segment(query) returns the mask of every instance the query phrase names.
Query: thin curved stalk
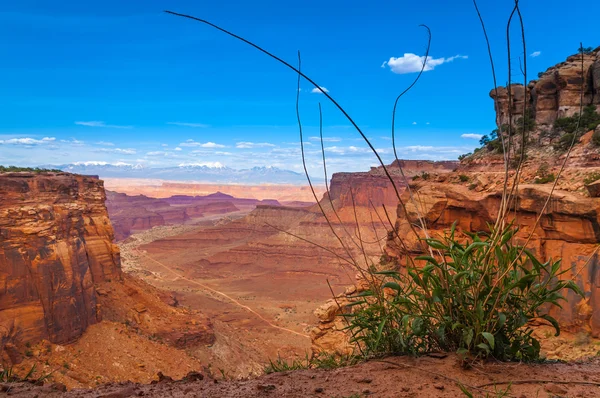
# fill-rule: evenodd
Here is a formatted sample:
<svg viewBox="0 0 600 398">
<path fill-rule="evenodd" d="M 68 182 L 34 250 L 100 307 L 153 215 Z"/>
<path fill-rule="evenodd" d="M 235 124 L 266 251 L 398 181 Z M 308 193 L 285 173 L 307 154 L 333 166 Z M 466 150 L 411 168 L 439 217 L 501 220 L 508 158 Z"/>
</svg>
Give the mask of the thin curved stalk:
<svg viewBox="0 0 600 398">
<path fill-rule="evenodd" d="M 300 76 L 305 79 L 316 88 L 320 90 L 320 86 L 311 78 L 286 61 L 263 48 L 252 42 L 217 25 L 206 20 L 189 15 L 166 10 L 163 12 L 176 16 L 193 20 L 202 23 L 220 31 L 251 46 L 289 68 Z M 382 167 L 387 177 L 391 182 L 398 200 L 401 201 L 399 190 L 381 157 L 375 148 L 359 126 L 340 104 L 327 92 L 321 91 L 324 96 L 333 103 L 352 125 L 363 139 L 375 156 Z M 411 227 L 415 235 L 418 236 L 417 232 Z"/>
</svg>

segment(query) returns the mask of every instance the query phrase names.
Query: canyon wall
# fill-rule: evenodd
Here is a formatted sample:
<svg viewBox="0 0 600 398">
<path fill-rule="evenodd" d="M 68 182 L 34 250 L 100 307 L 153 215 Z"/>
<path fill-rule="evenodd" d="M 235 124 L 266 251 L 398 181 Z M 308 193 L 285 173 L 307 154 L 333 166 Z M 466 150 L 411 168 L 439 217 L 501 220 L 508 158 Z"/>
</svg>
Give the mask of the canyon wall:
<svg viewBox="0 0 600 398">
<path fill-rule="evenodd" d="M 529 185 L 520 185 L 519 190 L 519 202 L 515 223 L 520 227 L 516 242 L 524 244 L 528 236 L 533 235 L 527 247 L 542 260 L 555 259 L 562 259 L 561 268 L 568 271 L 561 278 L 572 279 L 582 288 L 586 296 L 582 299 L 572 292 L 568 292 L 567 301 L 562 303 L 562 309 L 556 309 L 553 314 L 564 327 L 590 331 L 595 336 L 600 336 L 600 261 L 596 249 L 600 241 L 600 198 L 586 198 L 579 195 L 562 191 L 555 191 L 537 226 L 534 225 L 550 192 L 551 186 Z M 457 230 L 468 231 L 488 231 L 487 223 L 494 223 L 500 205 L 501 191 L 475 193 L 462 185 L 431 183 L 415 186 L 415 192 L 420 211 L 423 215 L 431 235 L 442 234 L 457 220 Z M 399 208 L 396 228 L 410 254 L 414 256 L 424 253 L 422 243 L 417 241 L 406 222 L 407 218 L 403 210 Z M 398 258 L 400 264 L 406 264 L 402 260 L 407 254 L 394 238 L 389 241 L 386 250 L 389 255 Z M 417 222 L 417 210 L 413 203 L 406 203 L 410 222 Z"/>
<path fill-rule="evenodd" d="M 535 223 L 550 192 L 551 186 L 535 185 L 521 185 L 519 189 L 519 203 L 515 223 L 520 227 L 516 242 L 523 245 L 531 232 L 533 236 L 527 247 L 542 260 L 561 259 L 561 269 L 567 271 L 561 278 L 574 280 L 586 294 L 583 299 L 571 291 L 566 294 L 567 302 L 561 302 L 562 308 L 554 308 L 551 313 L 566 330 L 590 332 L 593 337 L 600 337 L 600 260 L 597 250 L 600 239 L 600 198 L 591 198 L 563 191 L 555 191 L 537 227 Z M 423 216 L 431 236 L 442 235 L 457 220 L 457 231 L 486 231 L 488 223 L 493 224 L 500 205 L 501 191 L 492 189 L 485 192 L 475 192 L 460 184 L 428 182 L 411 183 L 419 211 Z M 348 341 L 348 335 L 342 330 L 347 326 L 338 314 L 352 301 L 347 297 L 369 288 L 359 277 L 357 282 L 334 300 L 330 300 L 314 312 L 320 321 L 311 333 L 314 351 L 335 351 L 347 354 L 353 350 Z M 407 264 L 406 257 L 426 254 L 426 249 L 410 230 L 409 223 L 418 223 L 417 209 L 405 192 L 403 198 L 407 204 L 407 216 L 402 207 L 398 207 L 395 227 L 404 244 L 399 243 L 395 235 L 390 234 L 385 249 L 387 255 L 396 259 L 399 266 Z"/>
<path fill-rule="evenodd" d="M 99 321 L 101 317 L 94 284 L 121 279 L 119 248 L 113 242 L 113 231 L 105 205 L 105 195 L 102 181 L 96 178 L 62 173 L 0 173 L 0 344 L 0 348 L 10 349 L 12 343 L 23 344 L 34 340 L 46 339 L 56 343 L 66 343 L 74 341 L 91 325 Z"/>
<path fill-rule="evenodd" d="M 331 198 L 336 201 L 339 207 L 353 207 L 353 197 L 355 206 L 374 207 L 395 207 L 398 203 L 398 197 L 393 185 L 382 166 L 373 168 L 368 172 L 348 172 L 334 173 L 331 178 L 330 189 Z M 411 181 L 413 177 L 423 173 L 432 174 L 446 174 L 457 168 L 460 162 L 454 161 L 405 160 L 398 160 L 386 167 L 400 195 L 406 189 L 406 181 Z M 398 166 L 398 161 L 405 176 L 403 177 Z"/>
<path fill-rule="evenodd" d="M 532 110 L 537 124 L 543 126 L 551 126 L 557 118 L 572 116 L 580 110 L 581 87 L 583 83 L 584 93 L 583 106 L 593 104 L 600 109 L 600 46 L 589 53 L 572 55 L 565 61 L 550 68 L 540 75 L 538 80 L 531 80 L 525 88 L 522 84 L 513 84 L 508 87 L 498 87 L 497 93 L 494 89 L 489 94 L 497 102 L 496 117 L 498 125 L 510 124 L 510 112 L 513 117 L 513 122 L 523 115 L 524 103 Z M 509 102 L 509 90 L 512 97 Z M 583 57 L 583 75 L 582 72 L 582 55 Z"/>
</svg>

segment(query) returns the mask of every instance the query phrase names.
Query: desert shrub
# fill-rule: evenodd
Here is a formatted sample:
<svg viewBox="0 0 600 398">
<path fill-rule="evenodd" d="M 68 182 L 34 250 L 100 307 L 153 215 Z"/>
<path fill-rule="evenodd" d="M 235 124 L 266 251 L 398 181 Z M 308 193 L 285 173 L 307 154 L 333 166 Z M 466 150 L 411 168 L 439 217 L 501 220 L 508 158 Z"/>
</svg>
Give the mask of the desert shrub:
<svg viewBox="0 0 600 398">
<path fill-rule="evenodd" d="M 473 190 L 477 187 L 477 183 L 471 183 L 468 187 L 469 190 Z"/>
<path fill-rule="evenodd" d="M 463 154 L 458 156 L 458 160 L 461 161 L 466 158 L 470 156 L 472 154 L 470 151 L 469 153 Z"/>
<path fill-rule="evenodd" d="M 553 145 L 554 150 L 559 151 L 563 151 L 567 150 L 570 146 L 574 138 L 574 133 L 566 133 L 559 138 L 558 142 Z"/>
<path fill-rule="evenodd" d="M 600 174 L 599 172 L 595 172 L 586 176 L 583 181 L 585 185 L 591 184 L 592 183 L 600 179 Z"/>
<path fill-rule="evenodd" d="M 20 376 L 13 371 L 15 370 L 11 367 L 4 368 L 0 368 L 0 383 L 13 383 L 27 381 L 39 382 L 43 381 L 47 379 L 51 376 L 51 373 L 47 374 L 43 374 L 35 378 L 33 377 L 36 372 L 36 365 L 34 364 L 30 369 L 24 376 Z"/>
<path fill-rule="evenodd" d="M 460 176 L 459 174 L 459 179 L 461 182 L 465 182 L 469 181 L 469 177 L 467 175 L 461 174 Z"/>
<path fill-rule="evenodd" d="M 535 178 L 534 183 L 537 184 L 545 184 L 550 182 L 554 182 L 556 179 L 555 175 L 553 173 L 549 173 L 548 175 L 541 177 L 539 177 Z"/>
<path fill-rule="evenodd" d="M 596 129 L 592 135 L 592 143 L 597 146 L 600 146 L 600 129 Z"/>
<path fill-rule="evenodd" d="M 544 184 L 550 182 L 554 182 L 556 178 L 554 174 L 549 172 L 549 168 L 548 164 L 544 161 L 539 167 L 536 173 L 536 177 L 534 181 L 534 183 L 539 184 Z"/>
<path fill-rule="evenodd" d="M 422 256 L 415 259 L 424 262 L 424 266 L 409 266 L 403 271 L 392 270 L 374 273 L 378 278 L 371 289 L 354 296 L 352 306 L 354 311 L 344 315 L 348 320 L 353 342 L 359 344 L 365 355 L 411 354 L 420 355 L 434 351 L 456 351 L 464 360 L 492 357 L 502 360 L 535 360 L 539 358 L 540 346 L 527 323 L 536 317 L 544 319 L 554 326 L 557 335 L 561 332 L 557 321 L 548 314 L 548 309 L 561 305 L 563 288 L 582 294 L 575 282 L 561 280 L 560 261 L 541 262 L 529 251 L 513 243 L 512 237 L 518 231 L 511 226 L 499 234 L 484 235 L 468 233 L 464 241 L 457 240 L 455 225 L 443 237 L 438 239 L 426 239 L 425 242 L 439 257 Z M 493 241 L 489 236 L 497 236 Z"/>
<path fill-rule="evenodd" d="M 327 370 L 334 369 L 345 366 L 350 366 L 358 363 L 361 359 L 360 357 L 352 355 L 342 355 L 331 353 L 321 352 L 309 357 L 308 353 L 303 360 L 297 360 L 299 359 L 289 361 L 282 359 L 279 355 L 274 361 L 269 359 L 269 364 L 263 369 L 266 374 L 296 370 L 307 369 L 323 369 Z"/>
<path fill-rule="evenodd" d="M 562 132 L 569 134 L 575 134 L 579 135 L 595 129 L 600 123 L 600 115 L 597 111 L 595 105 L 591 104 L 584 107 L 580 117 L 578 112 L 571 117 L 565 117 L 556 119 L 554 123 L 553 128 L 555 131 Z"/>
<path fill-rule="evenodd" d="M 421 175 L 420 175 L 423 180 L 429 180 L 430 176 L 431 175 L 427 172 L 422 172 Z"/>
<path fill-rule="evenodd" d="M 36 167 L 37 168 L 26 167 L 8 166 L 4 166 L 0 165 L 0 173 L 7 172 L 33 172 L 37 173 L 48 172 L 62 172 L 61 170 L 55 169 L 47 169 Z"/>
</svg>

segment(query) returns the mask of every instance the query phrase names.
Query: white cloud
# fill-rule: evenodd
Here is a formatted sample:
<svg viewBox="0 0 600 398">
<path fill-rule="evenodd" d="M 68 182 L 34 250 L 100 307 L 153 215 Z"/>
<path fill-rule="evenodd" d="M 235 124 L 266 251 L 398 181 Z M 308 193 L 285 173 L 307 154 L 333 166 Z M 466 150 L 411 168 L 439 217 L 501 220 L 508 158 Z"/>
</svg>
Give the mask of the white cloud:
<svg viewBox="0 0 600 398">
<path fill-rule="evenodd" d="M 411 124 L 416 125 L 417 125 L 417 122 L 416 121 Z"/>
<path fill-rule="evenodd" d="M 117 148 L 100 148 L 93 151 L 96 152 L 116 153 L 128 155 L 133 155 L 137 153 L 135 149 L 130 149 L 132 148 L 127 149 Z"/>
<path fill-rule="evenodd" d="M 529 55 L 532 57 L 537 57 L 541 55 L 541 51 L 536 51 L 532 53 Z"/>
<path fill-rule="evenodd" d="M 114 145 L 116 144 L 109 142 L 100 141 L 95 143 L 96 145 L 109 146 L 116 146 Z"/>
<path fill-rule="evenodd" d="M 462 133 L 461 138 L 468 139 L 472 139 L 479 140 L 481 139 L 483 135 L 479 134 L 467 133 L 468 134 L 463 134 Z"/>
<path fill-rule="evenodd" d="M 60 140 L 60 142 L 64 143 L 68 143 L 72 145 L 73 146 L 84 146 L 84 142 L 73 138 L 74 139 L 68 140 Z"/>
<path fill-rule="evenodd" d="M 136 154 L 136 150 L 134 149 L 127 149 L 115 148 L 115 152 L 124 154 L 131 155 Z"/>
<path fill-rule="evenodd" d="M 329 93 L 329 90 L 326 88 L 322 86 L 318 87 L 320 88 L 316 88 L 316 87 L 311 90 L 311 93 L 316 93 L 320 94 L 325 93 Z"/>
<path fill-rule="evenodd" d="M 197 123 L 177 122 L 169 122 L 166 124 L 179 126 L 186 127 L 201 128 L 205 128 L 210 127 L 209 125 L 205 124 Z"/>
<path fill-rule="evenodd" d="M 146 155 L 149 156 L 162 156 L 166 154 L 164 151 L 153 151 L 151 152 L 147 152 Z"/>
<path fill-rule="evenodd" d="M 0 140 L 0 145 L 4 144 L 7 145 L 21 145 L 30 146 L 48 144 L 53 142 L 57 139 L 53 137 L 45 137 L 40 140 L 32 138 L 15 138 L 4 140 Z"/>
<path fill-rule="evenodd" d="M 177 166 L 182 167 L 202 167 L 219 168 L 223 168 L 225 167 L 222 163 L 218 162 L 204 162 L 200 163 L 182 163 Z"/>
<path fill-rule="evenodd" d="M 179 147 L 177 147 L 173 150 L 177 151 L 181 151 L 183 149 Z"/>
<path fill-rule="evenodd" d="M 107 165 L 118 166 L 131 166 L 133 165 L 129 163 L 121 162 L 111 163 L 103 161 L 85 161 L 81 162 L 76 162 L 72 163 L 73 165 L 94 166 L 103 166 Z"/>
<path fill-rule="evenodd" d="M 392 57 L 381 65 L 383 69 L 387 65 L 393 73 L 400 74 L 404 74 L 418 72 L 423 68 L 423 64 L 425 60 L 425 56 L 421 56 L 411 53 L 406 53 L 400 58 Z M 447 58 L 438 58 L 436 59 L 429 56 L 426 61 L 424 71 L 430 71 L 442 64 L 454 61 L 456 59 L 468 59 L 468 56 L 457 55 Z"/>
<path fill-rule="evenodd" d="M 75 124 L 78 125 L 90 127 L 102 127 L 109 128 L 126 129 L 130 129 L 134 127 L 132 126 L 118 125 L 113 125 L 107 124 L 103 121 L 76 121 Z"/>
<path fill-rule="evenodd" d="M 227 146 L 211 142 L 204 143 L 196 142 L 191 139 L 186 140 L 188 141 L 179 144 L 179 146 L 184 147 L 194 147 L 213 148 L 224 148 Z"/>
<path fill-rule="evenodd" d="M 263 143 L 243 142 L 239 142 L 236 144 L 236 148 L 241 149 L 259 148 L 270 147 L 275 147 L 275 145 L 270 143 Z"/>
<path fill-rule="evenodd" d="M 338 142 L 342 141 L 342 139 L 338 137 L 323 137 L 323 141 L 326 142 Z M 313 141 L 320 141 L 320 137 L 313 136 L 313 137 L 308 138 Z"/>
<path fill-rule="evenodd" d="M 166 144 L 161 144 L 162 147 L 167 147 L 170 145 Z"/>
</svg>

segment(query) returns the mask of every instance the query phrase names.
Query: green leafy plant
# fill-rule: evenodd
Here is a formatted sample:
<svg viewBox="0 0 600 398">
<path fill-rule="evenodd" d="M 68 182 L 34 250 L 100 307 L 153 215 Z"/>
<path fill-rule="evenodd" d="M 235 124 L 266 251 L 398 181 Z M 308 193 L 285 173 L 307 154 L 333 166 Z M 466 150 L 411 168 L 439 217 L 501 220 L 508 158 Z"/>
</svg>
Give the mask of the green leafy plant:
<svg viewBox="0 0 600 398">
<path fill-rule="evenodd" d="M 342 315 L 347 318 L 353 342 L 359 344 L 365 355 L 409 354 L 420 355 L 434 351 L 456 351 L 464 360 L 492 357 L 502 360 L 539 360 L 540 346 L 527 323 L 535 318 L 544 319 L 554 327 L 557 335 L 561 332 L 558 323 L 548 312 L 549 308 L 560 307 L 564 289 L 583 294 L 574 282 L 561 280 L 560 261 L 540 262 L 533 253 L 512 242 L 517 229 L 510 226 L 498 234 L 467 234 L 464 240 L 457 239 L 455 225 L 443 238 L 423 240 L 437 256 L 423 256 L 415 258 L 423 265 L 409 266 L 403 271 L 393 270 L 373 273 L 379 278 L 372 288 L 353 297 L 352 312 Z"/>
<path fill-rule="evenodd" d="M 470 178 L 466 175 L 463 174 L 459 175 L 459 180 L 462 182 L 466 182 L 470 180 Z"/>
</svg>

